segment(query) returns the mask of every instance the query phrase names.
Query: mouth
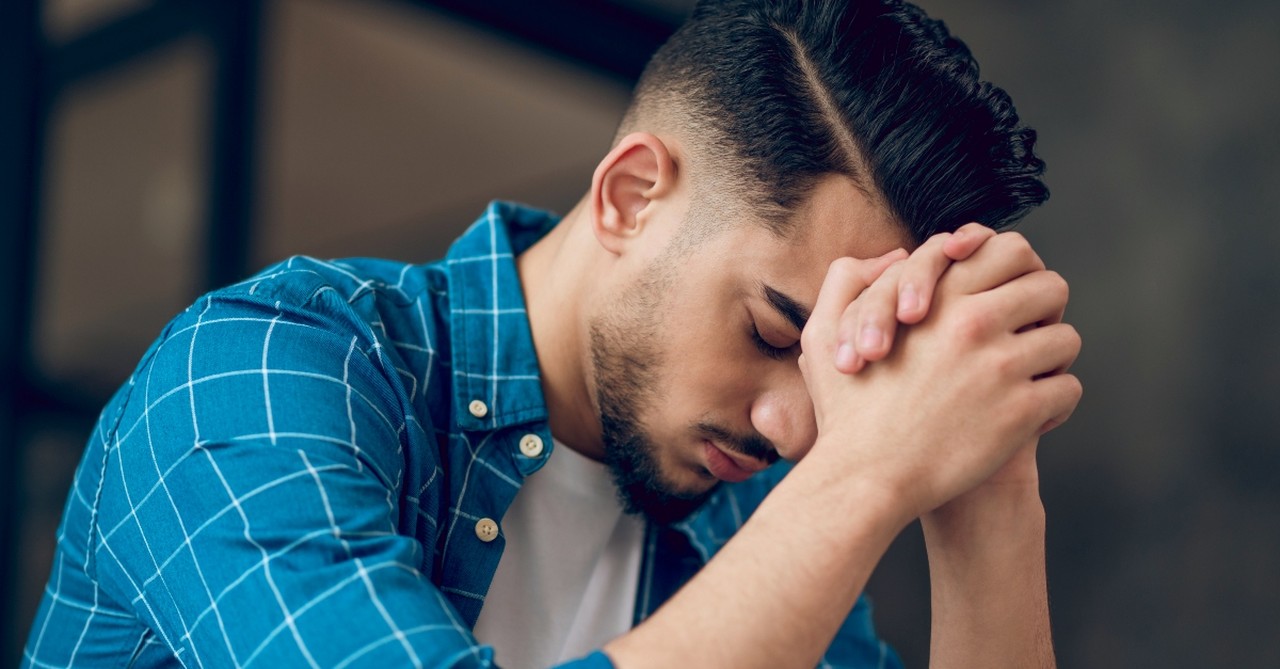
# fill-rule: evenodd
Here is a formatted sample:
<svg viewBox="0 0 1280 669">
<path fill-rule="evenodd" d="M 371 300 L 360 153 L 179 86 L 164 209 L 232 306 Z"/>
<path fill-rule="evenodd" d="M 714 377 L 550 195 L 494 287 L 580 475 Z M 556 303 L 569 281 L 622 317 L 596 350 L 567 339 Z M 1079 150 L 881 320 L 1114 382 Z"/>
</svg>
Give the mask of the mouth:
<svg viewBox="0 0 1280 669">
<path fill-rule="evenodd" d="M 724 482 L 735 483 L 743 481 L 754 474 L 768 467 L 768 463 L 724 448 L 709 440 L 704 440 L 704 454 L 707 470 L 716 478 Z"/>
</svg>

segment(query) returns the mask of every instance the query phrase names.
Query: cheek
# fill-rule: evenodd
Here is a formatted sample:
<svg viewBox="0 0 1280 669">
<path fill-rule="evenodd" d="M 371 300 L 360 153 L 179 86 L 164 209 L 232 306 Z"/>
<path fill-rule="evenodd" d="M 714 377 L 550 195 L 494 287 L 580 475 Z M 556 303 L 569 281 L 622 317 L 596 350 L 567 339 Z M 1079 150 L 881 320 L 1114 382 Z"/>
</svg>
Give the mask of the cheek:
<svg viewBox="0 0 1280 669">
<path fill-rule="evenodd" d="M 732 282 L 725 281 L 717 288 L 712 286 L 713 276 L 703 281 L 683 281 L 672 289 L 675 293 L 658 329 L 661 369 L 657 377 L 651 420 L 656 437 L 659 426 L 668 438 L 692 439 L 690 429 L 696 422 L 709 420 L 722 424 L 739 424 L 745 420 L 750 397 L 767 362 L 759 353 L 746 332 L 745 308 L 740 294 L 732 289 Z M 686 286 L 697 286 L 699 290 L 687 291 Z"/>
<path fill-rule="evenodd" d="M 721 416 L 736 403 L 743 403 L 754 386 L 761 370 L 753 366 L 751 358 L 744 358 L 741 342 L 723 327 L 704 333 L 703 338 L 693 341 L 671 353 L 663 374 L 659 402 L 667 407 L 672 415 L 701 417 L 710 414 Z"/>
</svg>

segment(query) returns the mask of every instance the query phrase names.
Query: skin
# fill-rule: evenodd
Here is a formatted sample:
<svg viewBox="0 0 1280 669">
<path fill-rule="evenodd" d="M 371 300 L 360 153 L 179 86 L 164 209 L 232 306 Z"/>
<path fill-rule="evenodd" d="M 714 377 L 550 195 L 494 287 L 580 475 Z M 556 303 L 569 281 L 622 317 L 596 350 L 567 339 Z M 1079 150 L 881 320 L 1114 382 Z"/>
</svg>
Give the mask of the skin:
<svg viewBox="0 0 1280 669">
<path fill-rule="evenodd" d="M 907 246 L 910 238 L 888 217 L 873 209 L 853 184 L 835 177 L 822 182 L 802 216 L 823 223 L 811 226 L 795 240 L 782 242 L 759 225 L 728 225 L 696 249 L 696 262 L 680 262 L 672 281 L 675 286 L 654 316 L 662 321 L 664 348 L 680 361 L 660 374 L 664 397 L 648 408 L 647 430 L 662 450 L 656 455 L 672 486 L 688 492 L 705 491 L 715 484 L 704 472 L 701 437 L 692 434 L 692 424 L 708 420 L 736 434 L 758 434 L 769 440 L 783 457 L 796 460 L 817 438 L 810 401 L 796 362 L 800 330 L 767 304 L 758 287 L 764 283 L 812 307 L 829 263 L 842 256 L 872 258 Z M 605 459 L 589 357 L 589 325 L 595 315 L 611 311 L 617 298 L 653 270 L 678 234 L 689 213 L 689 184 L 677 177 L 681 151 L 678 138 L 638 134 L 623 140 L 603 161 L 592 189 L 600 193 L 598 202 L 584 201 L 569 213 L 562 224 L 518 259 L 548 398 L 553 433 L 572 448 L 598 460 Z M 770 344 L 791 350 L 780 361 L 763 356 L 749 337 L 753 323 Z"/>
<path fill-rule="evenodd" d="M 834 175 L 820 181 L 797 214 L 800 233 L 783 240 L 748 220 L 719 226 L 691 252 L 670 262 L 686 225 L 700 214 L 692 193 L 696 176 L 677 131 L 628 134 L 599 165 L 590 191 L 557 228 L 518 258 L 553 431 L 567 446 L 598 460 L 606 459 L 591 353 L 591 327 L 618 314 L 618 299 L 661 268 L 670 274 L 669 287 L 648 310 L 661 363 L 649 381 L 658 387 L 636 412 L 666 486 L 691 495 L 714 487 L 699 422 L 710 422 L 731 434 L 762 436 L 780 456 L 800 462 L 717 557 L 654 616 L 604 649 L 619 666 L 814 666 L 891 540 L 909 521 L 921 517 L 929 550 L 933 602 L 932 666 L 1052 666 L 1043 566 L 1044 511 L 1039 501 L 1034 451 L 1039 434 L 1066 419 L 1080 397 L 1079 382 L 1065 372 L 1079 350 L 1079 337 L 1060 320 L 1066 300 L 1065 282 L 1045 268 L 1023 238 L 974 226 L 926 242 L 906 258 L 906 233 L 847 179 Z M 761 293 L 761 284 L 783 292 L 811 314 L 803 330 L 779 313 Z M 753 326 L 783 356 L 764 356 L 750 337 Z M 807 546 L 798 565 L 792 546 Z"/>
</svg>

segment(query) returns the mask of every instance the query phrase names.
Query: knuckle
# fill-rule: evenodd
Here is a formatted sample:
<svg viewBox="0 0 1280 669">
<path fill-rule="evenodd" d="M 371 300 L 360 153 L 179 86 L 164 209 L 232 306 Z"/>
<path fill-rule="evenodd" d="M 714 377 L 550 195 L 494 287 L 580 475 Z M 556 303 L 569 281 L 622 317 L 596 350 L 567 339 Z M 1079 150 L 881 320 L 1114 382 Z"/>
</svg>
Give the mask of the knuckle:
<svg viewBox="0 0 1280 669">
<path fill-rule="evenodd" d="M 970 344 L 982 341 L 986 338 L 991 326 L 992 318 L 983 310 L 968 310 L 956 316 L 953 327 L 956 336 L 959 340 Z"/>
<path fill-rule="evenodd" d="M 818 343 L 815 340 L 817 336 L 813 327 L 806 327 L 802 332 L 799 340 L 802 352 L 802 354 L 814 350 L 814 346 Z"/>
<path fill-rule="evenodd" d="M 1024 234 L 1017 231 L 1006 231 L 999 235 L 1006 244 L 1021 246 L 1030 247 L 1029 243 Z"/>
<path fill-rule="evenodd" d="M 996 374 L 1001 378 L 1007 378 L 1017 376 L 1017 372 L 1021 365 L 1018 357 L 1006 350 L 1002 350 L 993 355 L 992 367 Z"/>
<path fill-rule="evenodd" d="M 1081 401 L 1083 394 L 1083 386 L 1078 377 L 1068 374 L 1061 375 L 1062 388 L 1059 400 L 1065 414 L 1070 414 Z"/>
<path fill-rule="evenodd" d="M 1038 270 L 1044 270 L 1043 262 L 1026 237 L 1018 232 L 1001 233 L 1006 245 L 1010 247 L 1009 251 L 1019 264 L 1032 267 Z"/>
<path fill-rule="evenodd" d="M 842 315 L 837 328 L 837 334 L 840 341 L 850 341 L 855 337 L 860 317 L 860 311 L 851 307 Z"/>
<path fill-rule="evenodd" d="M 1053 308 L 1060 310 L 1065 308 L 1069 295 L 1069 289 L 1065 282 L 1058 277 L 1046 273 L 1033 276 L 1033 282 L 1028 283 L 1028 288 L 1031 292 L 1029 296 L 1046 307 Z"/>
<path fill-rule="evenodd" d="M 858 261 L 851 257 L 841 257 L 832 261 L 828 268 L 828 275 L 843 278 L 849 278 L 854 276 L 858 267 Z"/>
<path fill-rule="evenodd" d="M 1012 253 L 1016 257 L 1018 261 L 1025 263 L 1030 263 L 1033 259 L 1037 257 L 1034 251 L 1024 237 L 1019 236 L 1015 241 L 1016 243 L 1010 244 Z M 1009 233 L 1012 234 L 1019 234 L 1017 233 Z"/>
<path fill-rule="evenodd" d="M 921 247 L 922 248 L 930 247 L 931 246 L 940 248 L 953 234 L 952 232 L 938 232 L 931 236 L 926 241 Z"/>
<path fill-rule="evenodd" d="M 1082 348 L 1083 340 L 1080 334 L 1076 328 L 1069 324 L 1064 324 L 1066 336 L 1070 346 L 1073 350 L 1077 352 Z"/>
<path fill-rule="evenodd" d="M 1064 304 L 1068 301 L 1070 294 L 1070 286 L 1062 275 L 1055 271 L 1051 270 L 1045 270 L 1049 279 L 1048 283 L 1055 297 Z"/>
<path fill-rule="evenodd" d="M 934 235 L 912 253 L 908 260 L 912 265 L 916 265 L 933 262 L 940 257 L 945 257 L 945 251 L 946 243 L 954 234 L 946 231 Z"/>
<path fill-rule="evenodd" d="M 825 330 L 821 331 L 811 323 L 801 333 L 799 341 L 802 353 L 807 353 L 814 354 L 828 347 L 827 341 L 830 336 Z M 834 351 L 834 343 L 829 347 Z"/>
</svg>

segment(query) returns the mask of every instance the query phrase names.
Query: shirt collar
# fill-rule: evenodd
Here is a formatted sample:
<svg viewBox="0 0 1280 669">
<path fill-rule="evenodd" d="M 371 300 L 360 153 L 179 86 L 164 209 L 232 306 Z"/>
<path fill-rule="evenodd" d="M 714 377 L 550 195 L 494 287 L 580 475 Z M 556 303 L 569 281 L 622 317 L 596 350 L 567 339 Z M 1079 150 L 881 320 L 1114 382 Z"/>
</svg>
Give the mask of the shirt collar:
<svg viewBox="0 0 1280 669">
<path fill-rule="evenodd" d="M 493 430 L 548 417 L 541 386 L 540 374 L 515 258 L 554 227 L 560 219 L 551 213 L 510 203 L 492 201 L 482 216 L 451 246 L 445 258 L 450 286 L 450 332 L 452 347 L 454 414 L 462 430 Z"/>
<path fill-rule="evenodd" d="M 547 411 L 515 257 L 544 236 L 560 220 L 552 213 L 495 200 L 475 223 L 452 245 L 446 257 L 451 294 L 450 323 L 454 385 L 454 411 L 458 425 L 464 430 L 487 431 L 547 419 Z M 722 484 L 700 508 L 671 527 L 684 535 L 705 563 L 730 539 L 791 465 L 781 462 L 739 484 Z M 485 412 L 479 417 L 472 412 L 472 402 L 484 402 Z"/>
</svg>

